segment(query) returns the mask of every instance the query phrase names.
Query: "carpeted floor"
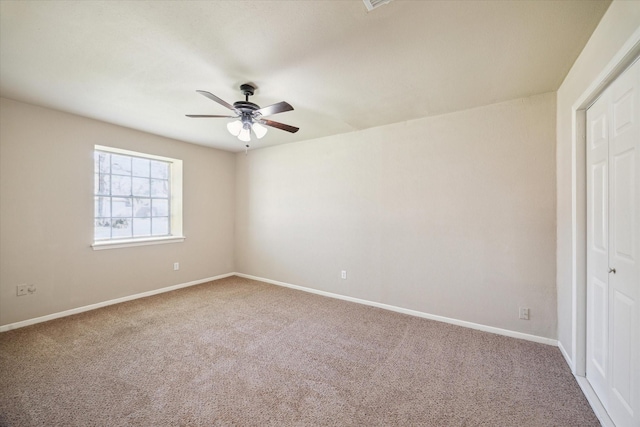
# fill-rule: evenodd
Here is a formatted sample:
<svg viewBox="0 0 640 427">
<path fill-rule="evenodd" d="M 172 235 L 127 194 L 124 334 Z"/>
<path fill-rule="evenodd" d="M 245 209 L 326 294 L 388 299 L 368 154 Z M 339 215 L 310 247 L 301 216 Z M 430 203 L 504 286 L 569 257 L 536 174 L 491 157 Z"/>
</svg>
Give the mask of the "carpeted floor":
<svg viewBox="0 0 640 427">
<path fill-rule="evenodd" d="M 0 334 L 0 425 L 5 426 L 468 426 L 599 426 L 598 422 L 557 348 L 418 318 L 235 277 L 109 307 Z"/>
</svg>

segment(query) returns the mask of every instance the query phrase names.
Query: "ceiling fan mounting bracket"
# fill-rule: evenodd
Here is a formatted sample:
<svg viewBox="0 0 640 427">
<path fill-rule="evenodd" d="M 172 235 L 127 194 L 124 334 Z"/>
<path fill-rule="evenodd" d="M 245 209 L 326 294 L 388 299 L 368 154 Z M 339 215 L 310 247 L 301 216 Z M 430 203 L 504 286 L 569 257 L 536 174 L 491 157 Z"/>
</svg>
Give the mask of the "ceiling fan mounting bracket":
<svg viewBox="0 0 640 427">
<path fill-rule="evenodd" d="M 253 96 L 256 88 L 252 85 L 248 83 L 247 83 L 240 85 L 240 88 L 242 92 L 248 100 L 249 95 L 250 96 Z"/>
</svg>

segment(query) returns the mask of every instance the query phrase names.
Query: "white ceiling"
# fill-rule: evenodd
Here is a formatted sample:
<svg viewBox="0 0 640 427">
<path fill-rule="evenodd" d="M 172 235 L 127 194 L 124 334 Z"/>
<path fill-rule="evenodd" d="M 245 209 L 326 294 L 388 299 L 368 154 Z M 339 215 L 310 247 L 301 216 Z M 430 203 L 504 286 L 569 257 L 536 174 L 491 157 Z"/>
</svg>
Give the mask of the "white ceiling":
<svg viewBox="0 0 640 427">
<path fill-rule="evenodd" d="M 4 1 L 0 2 L 0 95 L 9 98 L 45 106 L 181 140 L 238 152 L 245 146 L 226 131 L 226 119 L 189 119 L 184 114 L 226 114 L 230 111 L 195 92 L 196 88 L 209 91 L 230 103 L 242 99 L 239 84 L 252 81 L 259 87 L 252 101 L 262 106 L 285 100 L 296 109 L 268 118 L 302 128 L 294 135 L 272 128 L 264 139 L 251 142 L 253 148 L 304 140 L 464 109 L 556 90 L 609 5 L 609 1 L 395 1 L 369 12 L 361 0 L 337 1 Z"/>
</svg>

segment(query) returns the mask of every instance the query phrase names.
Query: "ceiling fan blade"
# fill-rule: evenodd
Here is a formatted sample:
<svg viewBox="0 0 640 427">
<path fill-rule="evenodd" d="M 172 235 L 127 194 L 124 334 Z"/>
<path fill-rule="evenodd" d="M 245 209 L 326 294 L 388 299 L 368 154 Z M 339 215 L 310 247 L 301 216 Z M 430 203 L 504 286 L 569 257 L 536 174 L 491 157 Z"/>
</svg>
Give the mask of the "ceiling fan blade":
<svg viewBox="0 0 640 427">
<path fill-rule="evenodd" d="M 212 100 L 229 109 L 235 111 L 235 109 L 232 105 L 221 99 L 209 92 L 201 90 L 197 90 L 195 91 L 206 97 Z"/>
<path fill-rule="evenodd" d="M 286 102 L 282 101 L 282 102 L 277 103 L 260 109 L 255 112 L 263 116 L 266 116 L 283 112 L 294 110 L 292 106 Z"/>
<path fill-rule="evenodd" d="M 265 119 L 262 119 L 258 122 L 265 125 L 276 128 L 293 133 L 297 132 L 300 128 L 281 123 Z"/>
<path fill-rule="evenodd" d="M 235 118 L 239 116 L 216 115 L 195 115 L 187 114 L 186 117 L 195 118 Z"/>
</svg>

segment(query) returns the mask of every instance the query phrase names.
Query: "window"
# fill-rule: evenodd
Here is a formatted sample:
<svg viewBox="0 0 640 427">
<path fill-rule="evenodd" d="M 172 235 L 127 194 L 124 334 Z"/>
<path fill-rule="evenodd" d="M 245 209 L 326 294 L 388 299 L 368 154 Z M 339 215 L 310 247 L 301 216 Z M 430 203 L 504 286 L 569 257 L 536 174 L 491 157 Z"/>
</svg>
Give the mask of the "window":
<svg viewBox="0 0 640 427">
<path fill-rule="evenodd" d="M 182 234 L 181 199 L 182 191 L 181 174 L 182 164 L 180 160 L 101 146 L 96 146 L 94 153 L 94 249 L 156 243 L 162 243 L 185 240 Z"/>
</svg>

